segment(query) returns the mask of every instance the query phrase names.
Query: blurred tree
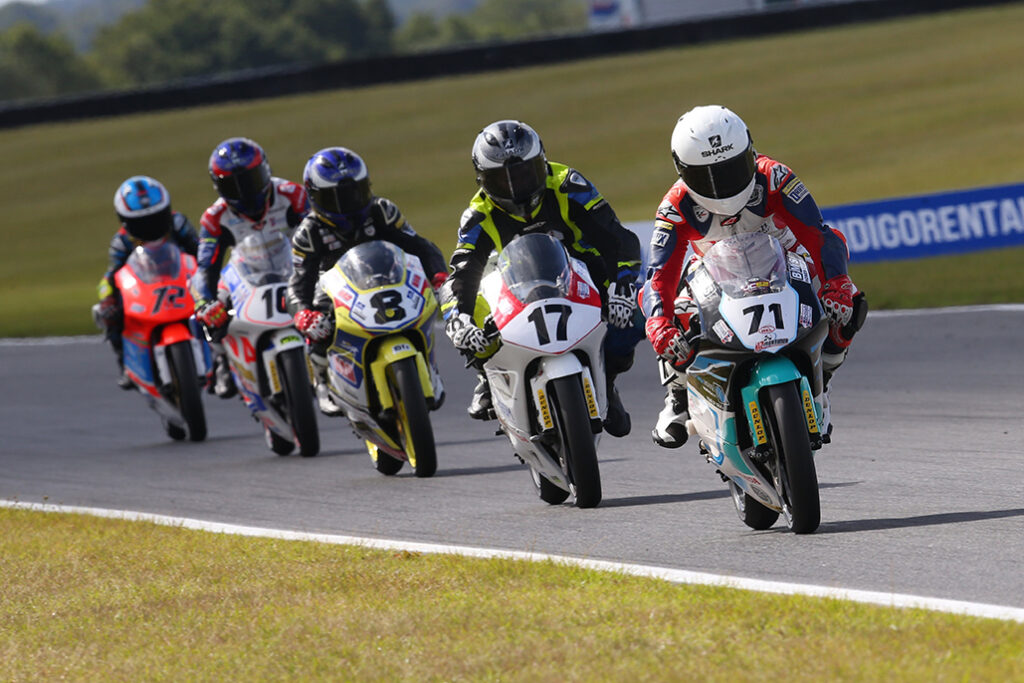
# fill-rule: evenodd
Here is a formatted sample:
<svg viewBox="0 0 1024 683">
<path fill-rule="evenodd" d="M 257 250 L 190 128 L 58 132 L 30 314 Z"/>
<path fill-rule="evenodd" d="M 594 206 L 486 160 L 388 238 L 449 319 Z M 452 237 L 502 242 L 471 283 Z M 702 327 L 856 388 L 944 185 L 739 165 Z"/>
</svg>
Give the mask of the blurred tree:
<svg viewBox="0 0 1024 683">
<path fill-rule="evenodd" d="M 69 40 L 61 34 L 43 35 L 34 25 L 20 24 L 0 34 L 0 100 L 47 97 L 96 89 L 101 85 L 101 79 L 85 60 L 78 56 Z"/>
</svg>

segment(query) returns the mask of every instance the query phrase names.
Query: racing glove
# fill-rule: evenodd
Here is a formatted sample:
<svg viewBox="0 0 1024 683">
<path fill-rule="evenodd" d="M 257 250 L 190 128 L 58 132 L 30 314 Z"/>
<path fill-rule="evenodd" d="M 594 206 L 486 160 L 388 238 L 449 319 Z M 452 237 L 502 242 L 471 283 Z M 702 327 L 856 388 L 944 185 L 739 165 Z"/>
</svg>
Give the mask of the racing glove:
<svg viewBox="0 0 1024 683">
<path fill-rule="evenodd" d="M 449 275 L 447 271 L 442 271 L 435 274 L 431 279 L 431 283 L 434 290 L 438 291 L 447 279 Z"/>
<path fill-rule="evenodd" d="M 834 323 L 840 326 L 846 326 L 850 321 L 853 313 L 854 299 L 858 292 L 857 288 L 847 274 L 842 274 L 829 279 L 824 285 L 820 297 L 826 313 Z"/>
<path fill-rule="evenodd" d="M 482 354 L 486 351 L 489 342 L 483 330 L 475 325 L 471 317 L 465 313 L 461 313 L 456 316 L 451 316 L 446 325 L 446 332 L 455 347 L 460 350 L 467 351 L 477 354 Z"/>
<path fill-rule="evenodd" d="M 616 328 L 623 329 L 631 325 L 634 312 L 637 306 L 636 287 L 632 282 L 612 282 L 608 289 L 608 323 Z"/>
<path fill-rule="evenodd" d="M 323 312 L 310 309 L 302 309 L 294 317 L 294 325 L 298 331 L 311 341 L 316 342 L 321 342 L 326 340 L 331 336 L 332 328 L 331 322 Z"/>
<path fill-rule="evenodd" d="M 666 316 L 653 316 L 646 321 L 645 328 L 646 334 L 656 353 L 664 359 L 674 365 L 681 365 L 689 361 L 693 357 L 694 349 L 672 319 Z"/>
<path fill-rule="evenodd" d="M 196 314 L 196 318 L 208 329 L 213 330 L 221 328 L 227 325 L 229 319 L 226 307 L 219 299 L 207 302 L 203 302 L 197 307 Z"/>
<path fill-rule="evenodd" d="M 114 295 L 108 295 L 100 300 L 96 307 L 98 318 L 105 324 L 109 324 L 121 316 L 121 307 L 117 299 Z"/>
</svg>

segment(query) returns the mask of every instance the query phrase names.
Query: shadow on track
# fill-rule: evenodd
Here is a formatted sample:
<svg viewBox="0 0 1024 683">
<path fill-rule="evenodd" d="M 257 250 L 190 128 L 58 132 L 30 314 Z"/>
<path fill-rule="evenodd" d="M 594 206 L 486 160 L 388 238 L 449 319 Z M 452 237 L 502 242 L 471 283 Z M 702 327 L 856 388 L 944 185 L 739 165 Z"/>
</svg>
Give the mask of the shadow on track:
<svg viewBox="0 0 1024 683">
<path fill-rule="evenodd" d="M 961 523 L 1012 517 L 1024 517 L 1024 508 L 1002 510 L 944 513 L 901 518 L 893 518 L 854 520 L 841 522 L 823 523 L 815 534 L 840 533 L 903 528 Z"/>
</svg>

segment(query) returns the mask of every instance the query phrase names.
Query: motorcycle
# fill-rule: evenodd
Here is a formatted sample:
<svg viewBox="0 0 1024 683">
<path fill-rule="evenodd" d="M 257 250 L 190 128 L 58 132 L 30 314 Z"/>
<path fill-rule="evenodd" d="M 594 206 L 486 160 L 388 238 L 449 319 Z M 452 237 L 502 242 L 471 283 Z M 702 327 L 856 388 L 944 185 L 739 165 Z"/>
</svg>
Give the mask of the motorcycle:
<svg viewBox="0 0 1024 683">
<path fill-rule="evenodd" d="M 123 344 L 125 373 L 161 419 L 166 433 L 175 440 L 203 441 L 208 433 L 201 394 L 208 381 L 212 365 L 209 351 L 194 317 L 194 303 L 189 290 L 189 279 L 196 269 L 195 258 L 180 251 L 174 243 L 165 240 L 137 246 L 114 277 L 121 295 L 124 314 Z"/>
<path fill-rule="evenodd" d="M 292 269 L 290 244 L 283 233 L 254 232 L 232 248 L 231 257 L 222 269 L 218 285 L 218 296 L 230 303 L 230 318 L 223 341 L 233 377 L 242 399 L 256 421 L 262 425 L 267 446 L 276 454 L 285 455 L 291 453 L 297 444 L 302 457 L 314 456 L 319 452 L 320 442 L 304 340 L 294 327 L 286 305 L 287 281 Z"/>
<path fill-rule="evenodd" d="M 661 363 L 664 384 L 673 381 L 685 384 L 689 403 L 688 433 L 700 436 L 700 451 L 728 485 L 739 517 L 749 527 L 759 530 L 769 529 L 782 514 L 793 533 L 812 533 L 820 524 L 820 499 L 813 453 L 828 441 L 823 434 L 823 384 L 821 350 L 830 325 L 819 303 L 807 263 L 800 255 L 784 252 L 777 239 L 759 232 L 733 236 L 714 243 L 686 276 L 686 286 L 699 308 L 699 340 L 693 336 L 697 354 L 683 375 L 666 363 Z"/>
<path fill-rule="evenodd" d="M 445 391 L 434 360 L 432 328 L 439 308 L 434 292 L 418 258 L 385 241 L 374 240 L 352 247 L 332 268 L 320 276 L 319 286 L 334 304 L 335 334 L 327 351 L 330 398 L 341 407 L 356 434 L 364 440 L 376 470 L 386 475 L 395 475 L 408 461 L 417 477 L 431 477 L 437 470 L 436 448 L 429 412 L 442 406 Z"/>
<path fill-rule="evenodd" d="M 605 332 L 600 294 L 583 262 L 570 257 L 561 243 L 547 233 L 529 233 L 511 241 L 497 258 L 495 266 L 481 281 L 480 291 L 491 312 L 483 329 L 499 343 L 497 350 L 482 363 L 489 382 L 494 413 L 516 456 L 528 466 L 539 497 L 550 505 L 562 504 L 571 494 L 577 507 L 588 508 L 599 505 L 602 495 L 597 453 L 607 402 L 602 345 Z"/>
</svg>

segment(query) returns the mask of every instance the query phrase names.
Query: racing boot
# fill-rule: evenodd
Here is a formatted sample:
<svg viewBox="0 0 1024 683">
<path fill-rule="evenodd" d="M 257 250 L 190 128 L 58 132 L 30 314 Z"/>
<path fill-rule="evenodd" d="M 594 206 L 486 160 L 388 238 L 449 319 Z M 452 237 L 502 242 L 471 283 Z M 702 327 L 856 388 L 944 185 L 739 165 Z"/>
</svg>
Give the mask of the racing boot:
<svg viewBox="0 0 1024 683">
<path fill-rule="evenodd" d="M 332 417 L 339 416 L 344 413 L 343 409 L 333 400 L 329 390 L 328 370 L 326 357 L 322 356 L 318 354 L 310 353 L 309 357 L 313 366 L 314 374 L 314 388 L 319 409 L 325 415 Z"/>
<path fill-rule="evenodd" d="M 629 370 L 633 363 L 634 357 L 632 351 L 627 355 L 615 355 L 608 352 L 606 347 L 605 360 L 607 411 L 603 424 L 605 432 L 614 437 L 623 437 L 629 434 L 631 430 L 631 418 L 624 406 L 615 385 L 615 377 Z"/>
<path fill-rule="evenodd" d="M 823 379 L 824 388 L 821 395 L 822 413 L 822 423 L 819 428 L 822 436 L 822 443 L 827 444 L 831 442 L 831 436 L 833 429 L 830 416 L 830 382 L 833 374 L 829 372 L 823 372 Z"/>
<path fill-rule="evenodd" d="M 658 445 L 667 448 L 677 448 L 686 443 L 688 436 L 686 422 L 689 418 L 688 409 L 688 400 L 685 387 L 670 382 L 667 388 L 665 403 L 652 432 L 653 441 Z"/>
<path fill-rule="evenodd" d="M 467 411 L 472 419 L 483 420 L 494 419 L 494 414 L 491 393 L 489 383 L 484 373 L 480 372 L 478 378 L 469 407 Z"/>
<path fill-rule="evenodd" d="M 214 383 L 213 388 L 214 392 L 219 398 L 228 399 L 236 396 L 238 392 L 231 373 L 229 364 L 224 353 L 218 353 L 214 359 Z"/>
<path fill-rule="evenodd" d="M 119 355 L 117 359 L 118 367 L 118 373 L 117 386 L 123 390 L 130 390 L 136 387 L 125 371 L 123 363 L 123 357 Z"/>
</svg>

